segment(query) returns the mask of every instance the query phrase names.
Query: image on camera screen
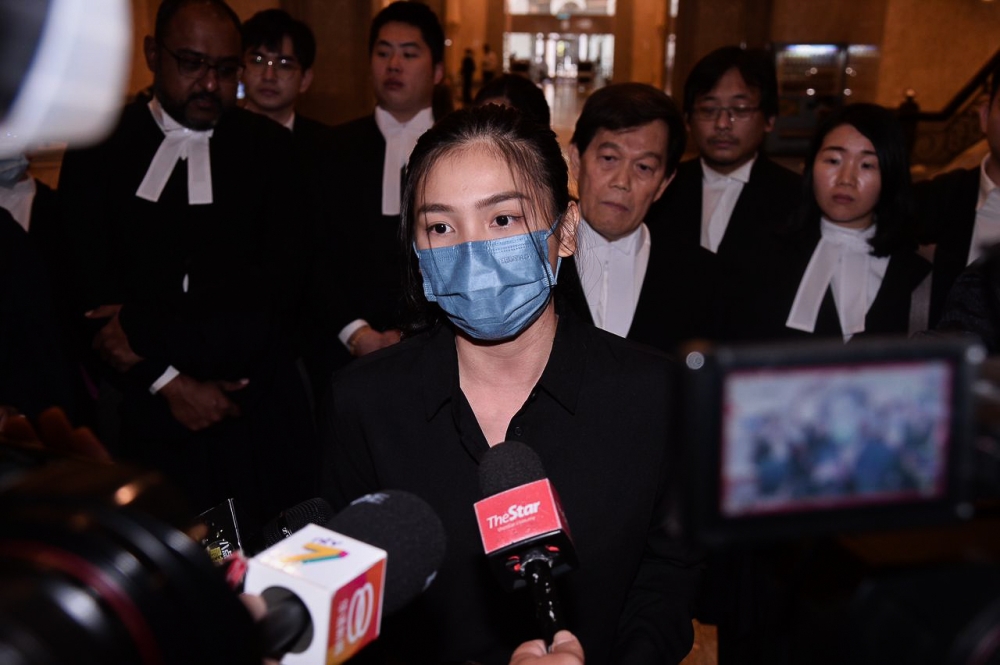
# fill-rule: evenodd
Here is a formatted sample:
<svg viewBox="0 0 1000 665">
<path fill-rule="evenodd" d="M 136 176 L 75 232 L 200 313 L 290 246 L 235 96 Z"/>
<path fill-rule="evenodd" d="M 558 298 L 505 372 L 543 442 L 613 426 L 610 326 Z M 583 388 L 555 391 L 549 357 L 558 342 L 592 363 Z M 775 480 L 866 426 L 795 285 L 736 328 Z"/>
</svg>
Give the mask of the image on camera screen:
<svg viewBox="0 0 1000 665">
<path fill-rule="evenodd" d="M 728 518 L 775 513 L 791 513 L 941 499 L 946 492 L 949 437 L 952 416 L 952 365 L 942 359 L 842 366 L 762 368 L 732 371 L 724 381 L 719 510 Z"/>
</svg>

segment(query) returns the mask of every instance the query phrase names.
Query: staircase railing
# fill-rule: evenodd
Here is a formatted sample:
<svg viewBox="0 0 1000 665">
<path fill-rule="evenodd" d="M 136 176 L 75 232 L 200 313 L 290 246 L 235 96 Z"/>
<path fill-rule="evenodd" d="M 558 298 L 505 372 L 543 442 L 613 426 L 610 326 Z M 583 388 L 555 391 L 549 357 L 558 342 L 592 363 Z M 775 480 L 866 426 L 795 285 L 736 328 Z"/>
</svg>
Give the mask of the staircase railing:
<svg viewBox="0 0 1000 665">
<path fill-rule="evenodd" d="M 945 165 L 983 137 L 979 121 L 979 108 L 988 93 L 989 76 L 1000 64 L 1000 50 L 998 50 L 954 96 L 941 110 L 900 116 L 904 122 L 916 122 L 916 139 L 911 154 L 911 162 L 929 165 Z"/>
</svg>

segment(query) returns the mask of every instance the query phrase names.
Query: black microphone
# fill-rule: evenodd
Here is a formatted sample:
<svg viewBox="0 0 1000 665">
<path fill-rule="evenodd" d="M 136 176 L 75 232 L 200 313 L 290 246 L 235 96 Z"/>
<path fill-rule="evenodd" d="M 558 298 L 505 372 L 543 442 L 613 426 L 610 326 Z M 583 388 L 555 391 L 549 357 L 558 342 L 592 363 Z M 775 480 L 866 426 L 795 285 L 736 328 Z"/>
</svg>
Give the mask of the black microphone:
<svg viewBox="0 0 1000 665">
<path fill-rule="evenodd" d="M 392 613 L 409 603 L 433 581 L 446 553 L 444 526 L 428 504 L 418 497 L 403 491 L 385 491 L 363 496 L 335 516 L 325 527 L 309 524 L 250 560 L 246 583 L 247 592 L 261 594 L 270 606 L 261 626 L 267 656 L 280 657 L 285 665 L 344 662 L 380 635 L 382 615 Z"/>
<path fill-rule="evenodd" d="M 281 541 L 309 524 L 326 525 L 334 516 L 334 511 L 327 501 L 321 498 L 313 498 L 298 504 L 284 511 L 276 518 L 265 525 L 262 530 L 265 549 Z"/>
<path fill-rule="evenodd" d="M 552 577 L 576 568 L 577 561 L 569 530 L 556 492 L 546 477 L 540 458 L 531 448 L 521 442 L 505 442 L 492 447 L 480 460 L 479 476 L 480 488 L 485 498 L 474 505 L 485 551 L 500 582 L 509 590 L 528 586 L 534 602 L 536 619 L 547 645 L 551 646 L 555 633 L 567 627 Z"/>
</svg>

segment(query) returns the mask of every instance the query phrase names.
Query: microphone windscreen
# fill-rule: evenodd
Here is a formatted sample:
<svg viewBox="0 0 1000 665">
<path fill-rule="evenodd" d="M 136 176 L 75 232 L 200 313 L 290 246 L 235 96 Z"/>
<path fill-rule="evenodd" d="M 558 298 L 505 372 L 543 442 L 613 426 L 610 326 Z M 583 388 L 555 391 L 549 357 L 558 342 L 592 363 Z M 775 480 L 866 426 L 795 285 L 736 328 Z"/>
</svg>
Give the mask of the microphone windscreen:
<svg viewBox="0 0 1000 665">
<path fill-rule="evenodd" d="M 385 593 L 383 605 L 385 613 L 390 614 L 406 605 L 423 591 L 433 580 L 444 559 L 446 544 L 445 529 L 439 517 L 425 501 L 413 494 L 399 490 L 387 490 L 360 497 L 334 517 L 327 525 L 329 529 L 385 550 L 387 554 Z"/>
<path fill-rule="evenodd" d="M 498 444 L 489 449 L 480 460 L 478 477 L 482 496 L 487 497 L 533 482 L 545 479 L 546 474 L 541 460 L 535 451 L 526 444 L 515 441 L 507 441 Z"/>
<path fill-rule="evenodd" d="M 280 541 L 309 524 L 325 525 L 334 516 L 334 511 L 327 501 L 321 498 L 313 498 L 298 504 L 282 512 L 281 516 L 265 525 L 262 530 L 266 548 Z"/>
</svg>

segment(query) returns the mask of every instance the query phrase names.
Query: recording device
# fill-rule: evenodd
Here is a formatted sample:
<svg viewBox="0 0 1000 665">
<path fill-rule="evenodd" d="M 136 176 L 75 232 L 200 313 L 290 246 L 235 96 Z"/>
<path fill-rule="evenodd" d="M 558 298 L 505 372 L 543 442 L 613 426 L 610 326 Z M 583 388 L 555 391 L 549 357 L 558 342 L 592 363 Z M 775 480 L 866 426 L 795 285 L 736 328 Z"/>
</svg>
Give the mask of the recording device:
<svg viewBox="0 0 1000 665">
<path fill-rule="evenodd" d="M 688 534 L 710 545 L 943 523 L 972 516 L 969 487 L 973 426 L 973 383 L 985 353 L 982 347 L 963 339 L 929 337 L 911 340 L 856 340 L 846 346 L 838 341 L 691 350 L 684 356 L 683 415 L 684 472 L 685 524 Z"/>
<path fill-rule="evenodd" d="M 117 466 L 70 459 L 53 459 L 44 466 L 28 472 L 0 495 L 0 658 L 5 663 L 172 663 L 218 662 L 259 665 L 262 654 L 253 620 L 197 544 L 180 530 L 187 521 L 184 500 L 157 475 Z"/>
<path fill-rule="evenodd" d="M 311 523 L 251 559 L 244 589 L 262 596 L 269 603 L 268 617 L 264 620 L 265 652 L 288 665 L 345 662 L 380 635 L 382 615 L 393 613 L 409 603 L 432 582 L 445 556 L 444 527 L 432 509 L 421 498 L 403 491 L 385 491 L 363 496 L 335 516 L 325 528 Z"/>
<path fill-rule="evenodd" d="M 689 348 L 683 354 L 681 428 L 684 459 L 677 472 L 682 532 L 729 557 L 729 565 L 742 564 L 736 582 L 724 590 L 755 610 L 744 614 L 764 617 L 743 628 L 769 662 L 962 664 L 992 662 L 998 654 L 1000 571 L 997 567 L 996 520 L 976 486 L 984 465 L 975 412 L 983 412 L 985 350 L 967 338 L 925 336 L 920 338 L 857 339 L 846 345 L 836 341 Z M 970 563 L 971 552 L 987 564 Z"/>
<path fill-rule="evenodd" d="M 547 645 L 551 645 L 556 631 L 567 628 L 552 577 L 576 568 L 577 561 L 569 530 L 557 494 L 545 474 L 540 458 L 532 449 L 523 443 L 510 441 L 493 446 L 480 460 L 479 475 L 480 488 L 485 498 L 474 505 L 485 552 L 500 583 L 508 590 L 529 587 L 534 602 L 537 621 Z"/>
<path fill-rule="evenodd" d="M 334 511 L 327 501 L 321 498 L 313 498 L 298 504 L 284 511 L 276 518 L 262 527 L 265 548 L 273 545 L 290 536 L 302 528 L 310 524 L 325 525 L 334 517 Z"/>
</svg>

